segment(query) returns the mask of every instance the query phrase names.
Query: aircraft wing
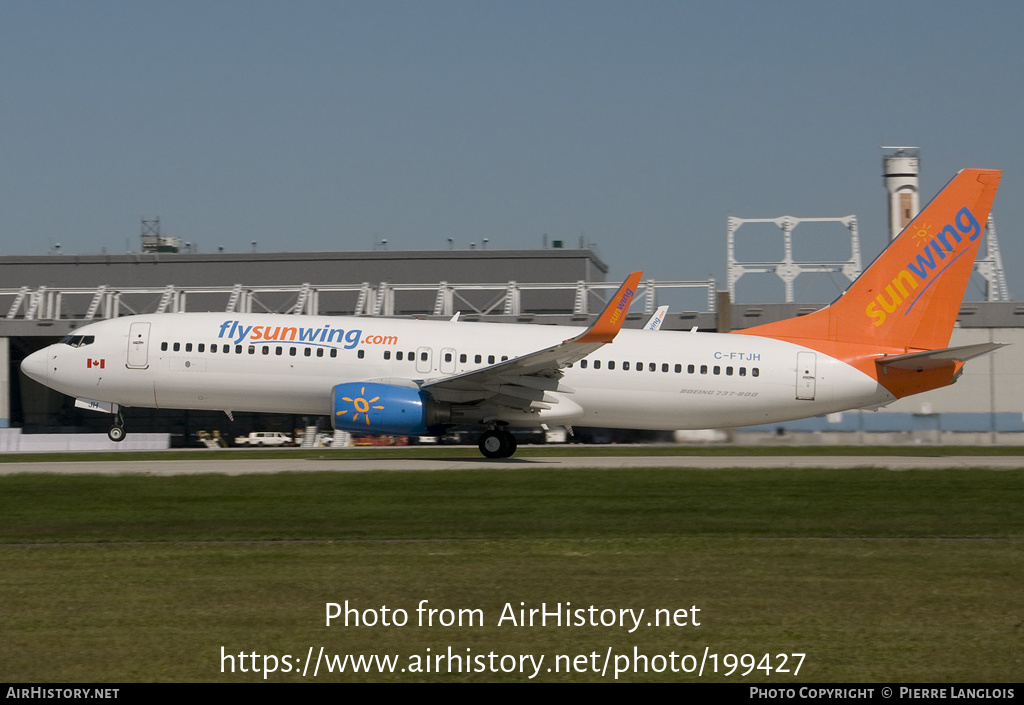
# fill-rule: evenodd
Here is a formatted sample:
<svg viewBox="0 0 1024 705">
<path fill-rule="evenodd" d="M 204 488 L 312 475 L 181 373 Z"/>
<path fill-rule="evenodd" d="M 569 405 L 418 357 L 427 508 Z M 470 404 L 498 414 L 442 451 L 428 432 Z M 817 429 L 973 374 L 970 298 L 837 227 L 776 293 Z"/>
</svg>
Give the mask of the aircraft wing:
<svg viewBox="0 0 1024 705">
<path fill-rule="evenodd" d="M 572 389 L 560 384 L 561 369 L 583 358 L 604 345 L 613 341 L 625 320 L 630 303 L 637 289 L 642 273 L 638 271 L 629 275 L 594 323 L 584 332 L 559 344 L 470 372 L 423 383 L 420 387 L 439 401 L 465 404 L 482 403 L 528 411 L 550 408 L 559 401 L 553 392 L 572 393 Z"/>
</svg>

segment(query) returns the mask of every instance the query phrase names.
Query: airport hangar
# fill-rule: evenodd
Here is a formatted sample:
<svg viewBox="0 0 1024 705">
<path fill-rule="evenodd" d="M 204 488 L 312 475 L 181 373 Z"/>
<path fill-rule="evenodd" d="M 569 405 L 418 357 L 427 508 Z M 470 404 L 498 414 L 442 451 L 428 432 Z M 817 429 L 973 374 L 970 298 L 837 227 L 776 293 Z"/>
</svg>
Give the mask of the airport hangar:
<svg viewBox="0 0 1024 705">
<path fill-rule="evenodd" d="M 28 379 L 19 372 L 22 358 L 94 320 L 137 313 L 190 311 L 263 312 L 294 314 L 406 316 L 445 319 L 459 312 L 461 319 L 560 325 L 586 325 L 619 282 L 607 282 L 608 267 L 592 249 L 563 249 L 555 247 L 530 250 L 470 250 L 212 254 L 150 252 L 120 255 L 49 255 L 0 258 L 0 423 L 0 428 L 18 428 L 23 433 L 106 433 L 109 417 L 74 407 L 73 400 Z M 951 345 L 1004 341 L 1015 346 L 969 363 L 963 377 L 955 386 L 900 401 L 879 412 L 851 412 L 742 430 L 729 436 L 737 442 L 886 443 L 1024 443 L 1024 355 L 1024 304 L 1012 302 L 965 302 Z M 662 301 L 673 306 L 662 327 L 667 330 L 733 330 L 807 313 L 820 307 L 801 304 L 732 304 L 725 292 L 717 292 L 714 281 L 645 282 L 625 325 L 639 328 Z M 191 444 L 197 431 L 218 431 L 226 438 L 256 430 L 292 431 L 318 421 L 285 415 L 235 414 L 233 422 L 222 413 L 132 408 L 125 411 L 129 433 L 170 432 L 172 445 Z M 673 305 L 680 290 L 687 294 L 683 306 Z"/>
</svg>

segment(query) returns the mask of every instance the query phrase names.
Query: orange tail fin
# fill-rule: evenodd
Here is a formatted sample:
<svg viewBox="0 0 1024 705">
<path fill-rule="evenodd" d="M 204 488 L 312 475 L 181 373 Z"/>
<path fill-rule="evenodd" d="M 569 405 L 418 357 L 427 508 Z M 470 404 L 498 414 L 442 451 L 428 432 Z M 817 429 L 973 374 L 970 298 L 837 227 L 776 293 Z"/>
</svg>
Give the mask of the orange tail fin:
<svg viewBox="0 0 1024 705">
<path fill-rule="evenodd" d="M 1001 175 L 998 170 L 964 169 L 956 176 L 831 306 L 806 316 L 758 326 L 738 332 L 797 341 L 827 341 L 835 345 L 853 344 L 908 351 L 941 349 L 947 347 L 959 311 Z"/>
</svg>

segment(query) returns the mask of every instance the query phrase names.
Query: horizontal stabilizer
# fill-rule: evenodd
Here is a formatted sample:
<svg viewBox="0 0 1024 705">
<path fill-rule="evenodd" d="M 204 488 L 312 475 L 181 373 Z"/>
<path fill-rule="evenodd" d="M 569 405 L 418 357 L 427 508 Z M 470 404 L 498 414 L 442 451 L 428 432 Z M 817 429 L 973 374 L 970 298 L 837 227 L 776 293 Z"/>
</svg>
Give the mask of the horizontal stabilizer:
<svg viewBox="0 0 1024 705">
<path fill-rule="evenodd" d="M 956 362 L 965 362 L 976 357 L 992 352 L 1006 345 L 1002 343 L 984 343 L 892 356 L 881 357 L 875 360 L 879 366 L 891 368 L 918 371 L 946 366 Z"/>
</svg>

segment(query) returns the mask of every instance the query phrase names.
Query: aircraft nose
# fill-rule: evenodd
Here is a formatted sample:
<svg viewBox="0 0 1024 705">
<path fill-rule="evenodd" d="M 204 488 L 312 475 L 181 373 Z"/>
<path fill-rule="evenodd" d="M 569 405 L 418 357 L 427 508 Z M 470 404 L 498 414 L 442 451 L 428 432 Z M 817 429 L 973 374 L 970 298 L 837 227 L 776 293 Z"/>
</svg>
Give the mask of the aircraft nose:
<svg viewBox="0 0 1024 705">
<path fill-rule="evenodd" d="M 21 370 L 29 377 L 34 380 L 43 384 L 46 384 L 48 376 L 48 349 L 44 348 L 29 355 L 22 361 Z"/>
</svg>

